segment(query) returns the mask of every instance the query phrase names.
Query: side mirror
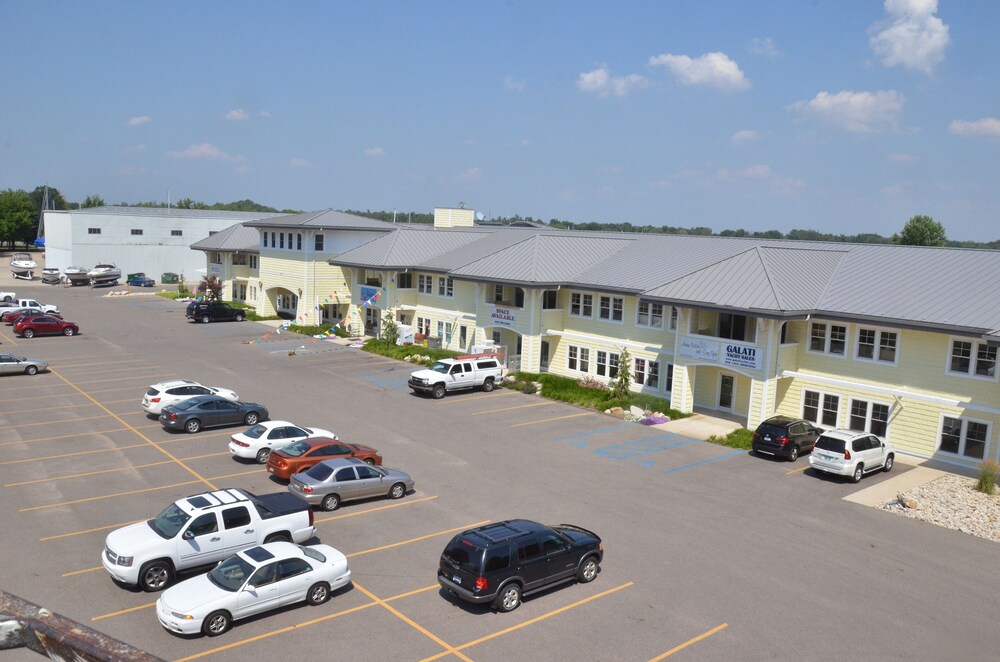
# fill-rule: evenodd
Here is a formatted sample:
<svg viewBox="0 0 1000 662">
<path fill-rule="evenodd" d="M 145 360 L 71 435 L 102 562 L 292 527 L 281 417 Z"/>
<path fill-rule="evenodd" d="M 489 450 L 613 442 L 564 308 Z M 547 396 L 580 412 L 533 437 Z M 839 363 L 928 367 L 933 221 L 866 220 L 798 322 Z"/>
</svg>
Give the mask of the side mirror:
<svg viewBox="0 0 1000 662">
<path fill-rule="evenodd" d="M 191 530 L 187 530 L 182 534 L 182 538 L 185 540 L 193 540 L 195 536 L 194 534 Z"/>
</svg>

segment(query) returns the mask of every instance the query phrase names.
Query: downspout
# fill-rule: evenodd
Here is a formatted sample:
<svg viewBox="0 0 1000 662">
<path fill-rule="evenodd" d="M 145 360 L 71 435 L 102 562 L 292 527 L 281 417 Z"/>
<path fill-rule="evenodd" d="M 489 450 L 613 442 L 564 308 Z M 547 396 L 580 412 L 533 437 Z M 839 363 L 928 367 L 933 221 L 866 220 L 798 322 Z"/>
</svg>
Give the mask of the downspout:
<svg viewBox="0 0 1000 662">
<path fill-rule="evenodd" d="M 767 417 L 770 383 L 772 368 L 772 354 L 775 324 L 775 320 L 766 320 L 765 324 L 768 326 L 768 341 L 766 355 L 766 361 L 764 373 L 764 391 L 762 395 L 760 417 L 760 421 L 764 421 Z"/>
</svg>

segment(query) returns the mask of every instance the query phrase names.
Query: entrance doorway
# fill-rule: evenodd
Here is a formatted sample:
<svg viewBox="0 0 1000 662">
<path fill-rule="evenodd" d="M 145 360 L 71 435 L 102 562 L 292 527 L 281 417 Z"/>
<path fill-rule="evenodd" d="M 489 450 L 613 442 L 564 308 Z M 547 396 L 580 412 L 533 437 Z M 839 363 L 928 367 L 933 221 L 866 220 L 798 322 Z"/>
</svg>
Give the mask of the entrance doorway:
<svg viewBox="0 0 1000 662">
<path fill-rule="evenodd" d="M 718 406 L 719 410 L 732 411 L 733 407 L 734 385 L 734 379 L 733 375 L 725 374 L 720 374 L 720 382 Z"/>
<path fill-rule="evenodd" d="M 550 348 L 549 341 L 541 341 L 540 358 L 540 371 L 547 372 L 549 365 Z"/>
<path fill-rule="evenodd" d="M 365 335 L 378 337 L 379 332 L 380 314 L 380 308 L 365 307 Z"/>
</svg>

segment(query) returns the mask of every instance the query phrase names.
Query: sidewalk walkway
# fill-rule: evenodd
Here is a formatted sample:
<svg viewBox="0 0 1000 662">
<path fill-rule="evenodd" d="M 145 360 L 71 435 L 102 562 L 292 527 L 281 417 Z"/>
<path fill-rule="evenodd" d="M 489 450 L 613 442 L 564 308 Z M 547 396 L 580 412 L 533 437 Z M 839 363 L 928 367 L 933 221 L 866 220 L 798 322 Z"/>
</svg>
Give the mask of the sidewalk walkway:
<svg viewBox="0 0 1000 662">
<path fill-rule="evenodd" d="M 896 463 L 913 466 L 914 468 L 877 484 L 844 497 L 845 500 L 867 506 L 876 507 L 895 498 L 898 494 L 926 484 L 946 474 L 975 475 L 975 473 L 961 468 L 948 466 L 944 468 L 935 467 L 936 462 L 897 453 L 895 457 Z"/>
</svg>

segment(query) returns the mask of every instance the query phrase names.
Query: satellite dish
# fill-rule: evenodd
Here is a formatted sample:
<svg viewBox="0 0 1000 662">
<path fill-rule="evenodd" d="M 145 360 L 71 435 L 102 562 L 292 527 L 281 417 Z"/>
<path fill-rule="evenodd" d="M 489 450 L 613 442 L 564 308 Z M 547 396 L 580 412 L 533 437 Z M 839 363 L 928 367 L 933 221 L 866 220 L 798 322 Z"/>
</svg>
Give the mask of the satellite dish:
<svg viewBox="0 0 1000 662">
<path fill-rule="evenodd" d="M 475 216 L 477 221 L 482 221 L 485 219 L 485 215 L 481 212 L 476 212 Z"/>
</svg>

